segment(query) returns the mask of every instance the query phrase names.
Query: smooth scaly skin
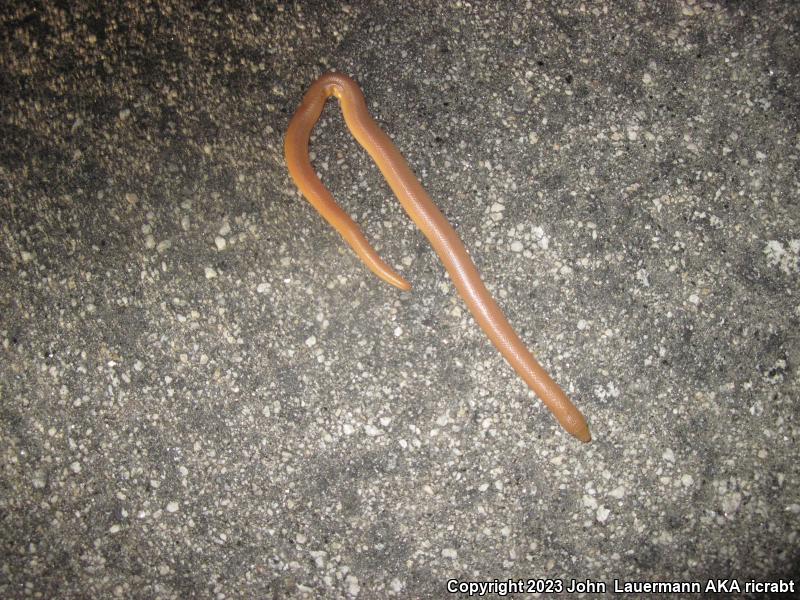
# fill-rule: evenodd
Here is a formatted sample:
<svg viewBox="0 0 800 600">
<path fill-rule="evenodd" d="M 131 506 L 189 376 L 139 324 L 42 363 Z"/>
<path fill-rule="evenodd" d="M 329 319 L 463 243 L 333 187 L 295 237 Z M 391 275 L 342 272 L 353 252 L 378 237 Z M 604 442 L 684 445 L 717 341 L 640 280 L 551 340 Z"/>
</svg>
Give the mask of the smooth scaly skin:
<svg viewBox="0 0 800 600">
<path fill-rule="evenodd" d="M 525 347 L 484 285 L 460 238 L 424 190 L 393 143 L 370 116 L 362 92 L 356 83 L 346 75 L 331 72 L 323 75 L 311 86 L 291 121 L 285 137 L 285 156 L 289 171 L 300 191 L 350 245 L 361 259 L 376 275 L 402 290 L 410 289 L 410 284 L 380 259 L 351 218 L 341 209 L 316 175 L 309 158 L 308 143 L 312 129 L 319 118 L 326 100 L 332 95 L 339 99 L 346 123 L 356 139 L 372 157 L 405 210 L 428 239 L 445 266 L 456 288 L 477 322 L 504 357 L 552 412 L 565 430 L 583 442 L 589 442 L 591 438 L 585 418 Z"/>
</svg>

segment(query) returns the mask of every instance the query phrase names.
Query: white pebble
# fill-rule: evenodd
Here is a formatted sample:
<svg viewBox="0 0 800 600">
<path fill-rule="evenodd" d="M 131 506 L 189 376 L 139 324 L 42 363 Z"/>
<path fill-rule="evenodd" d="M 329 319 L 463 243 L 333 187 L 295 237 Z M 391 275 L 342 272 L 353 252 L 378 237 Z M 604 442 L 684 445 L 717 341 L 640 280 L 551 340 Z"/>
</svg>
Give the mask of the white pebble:
<svg viewBox="0 0 800 600">
<path fill-rule="evenodd" d="M 359 582 L 357 577 L 351 574 L 348 574 L 345 579 L 348 587 L 347 592 L 349 596 L 355 597 L 359 594 L 360 590 Z"/>
<path fill-rule="evenodd" d="M 523 244 L 520 241 L 516 240 L 511 243 L 510 247 L 513 252 L 518 252 L 516 253 L 522 252 L 523 248 Z"/>
<path fill-rule="evenodd" d="M 456 559 L 458 555 L 456 550 L 452 548 L 446 548 L 441 551 L 441 556 L 445 558 Z"/>
<path fill-rule="evenodd" d="M 173 513 L 177 512 L 179 508 L 179 504 L 176 501 L 172 501 L 167 504 L 166 508 L 167 512 L 172 513 Z"/>
<path fill-rule="evenodd" d="M 604 523 L 608 518 L 610 514 L 610 510 L 604 506 L 600 506 L 597 510 L 596 515 L 597 519 L 600 523 Z"/>
<path fill-rule="evenodd" d="M 220 236 L 216 236 L 215 239 L 215 244 L 218 250 L 224 250 L 226 246 L 226 240 L 224 237 Z"/>
<path fill-rule="evenodd" d="M 742 495 L 738 492 L 731 492 L 722 497 L 722 510 L 726 515 L 730 515 L 738 511 L 742 499 Z"/>
</svg>

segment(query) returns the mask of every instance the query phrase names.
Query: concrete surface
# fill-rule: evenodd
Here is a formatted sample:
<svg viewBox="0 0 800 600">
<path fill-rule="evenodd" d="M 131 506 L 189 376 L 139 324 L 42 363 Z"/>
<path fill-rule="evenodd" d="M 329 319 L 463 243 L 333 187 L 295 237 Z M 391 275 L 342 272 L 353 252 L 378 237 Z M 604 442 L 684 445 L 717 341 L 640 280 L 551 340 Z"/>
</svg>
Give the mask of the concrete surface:
<svg viewBox="0 0 800 600">
<path fill-rule="evenodd" d="M 698 582 L 705 592 L 708 579 L 735 577 L 742 591 L 719 589 L 720 597 L 745 596 L 745 582 L 798 581 L 800 506 L 798 450 L 800 219 L 800 6 L 795 2 L 443 3 L 115 3 L 13 2 L 2 11 L 0 207 L 0 382 L 2 598 L 446 598 L 448 582 L 542 579 L 540 591 L 579 581 L 618 582 Z M 313 143 L 316 166 L 338 200 L 354 215 L 381 254 L 414 284 L 412 293 L 399 292 L 374 278 L 295 190 L 282 161 L 282 135 L 307 86 L 329 68 L 347 72 L 361 83 L 373 111 L 458 230 L 513 324 L 588 417 L 595 441 L 585 446 L 568 437 L 494 350 L 467 314 L 433 252 L 394 200 L 376 168 L 350 137 L 335 103 L 327 107 Z"/>
</svg>

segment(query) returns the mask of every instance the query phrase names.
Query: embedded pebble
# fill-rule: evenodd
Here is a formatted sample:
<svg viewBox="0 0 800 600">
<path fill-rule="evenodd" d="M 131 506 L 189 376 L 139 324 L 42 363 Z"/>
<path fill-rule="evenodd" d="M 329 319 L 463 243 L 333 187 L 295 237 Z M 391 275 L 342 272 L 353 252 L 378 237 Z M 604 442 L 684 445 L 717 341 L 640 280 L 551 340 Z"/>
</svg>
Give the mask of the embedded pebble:
<svg viewBox="0 0 800 600">
<path fill-rule="evenodd" d="M 378 428 L 370 424 L 366 424 L 364 427 L 364 430 L 367 435 L 371 437 L 375 437 L 381 435 L 382 431 Z"/>
<path fill-rule="evenodd" d="M 596 513 L 596 517 L 599 523 L 603 523 L 607 520 L 610 515 L 610 510 L 604 506 L 598 506 Z"/>
</svg>

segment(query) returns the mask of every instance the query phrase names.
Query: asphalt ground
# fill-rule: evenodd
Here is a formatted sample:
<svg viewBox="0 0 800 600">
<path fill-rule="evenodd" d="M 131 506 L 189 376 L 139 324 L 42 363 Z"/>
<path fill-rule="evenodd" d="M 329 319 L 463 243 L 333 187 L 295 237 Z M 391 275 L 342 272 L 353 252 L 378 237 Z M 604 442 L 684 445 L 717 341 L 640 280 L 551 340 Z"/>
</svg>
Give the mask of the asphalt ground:
<svg viewBox="0 0 800 600">
<path fill-rule="evenodd" d="M 800 511 L 798 440 L 800 281 L 800 50 L 800 5 L 795 2 L 461 2 L 441 3 L 10 2 L 0 16 L 0 596 L 7 598 L 442 598 L 484 590 L 500 595 L 519 579 L 534 598 L 589 580 L 601 597 L 630 582 L 685 582 L 692 597 L 760 597 L 772 589 L 745 584 L 798 582 Z M 588 418 L 594 440 L 586 446 L 569 437 L 497 353 L 470 317 L 425 238 L 411 224 L 368 156 L 352 139 L 334 102 L 327 107 L 311 141 L 315 166 L 338 201 L 352 214 L 381 255 L 414 285 L 406 294 L 376 279 L 295 189 L 283 161 L 282 135 L 304 92 L 319 75 L 335 68 L 361 84 L 371 109 L 458 232 L 513 325 Z M 715 579 L 735 580 L 740 589 L 707 588 Z"/>
</svg>

